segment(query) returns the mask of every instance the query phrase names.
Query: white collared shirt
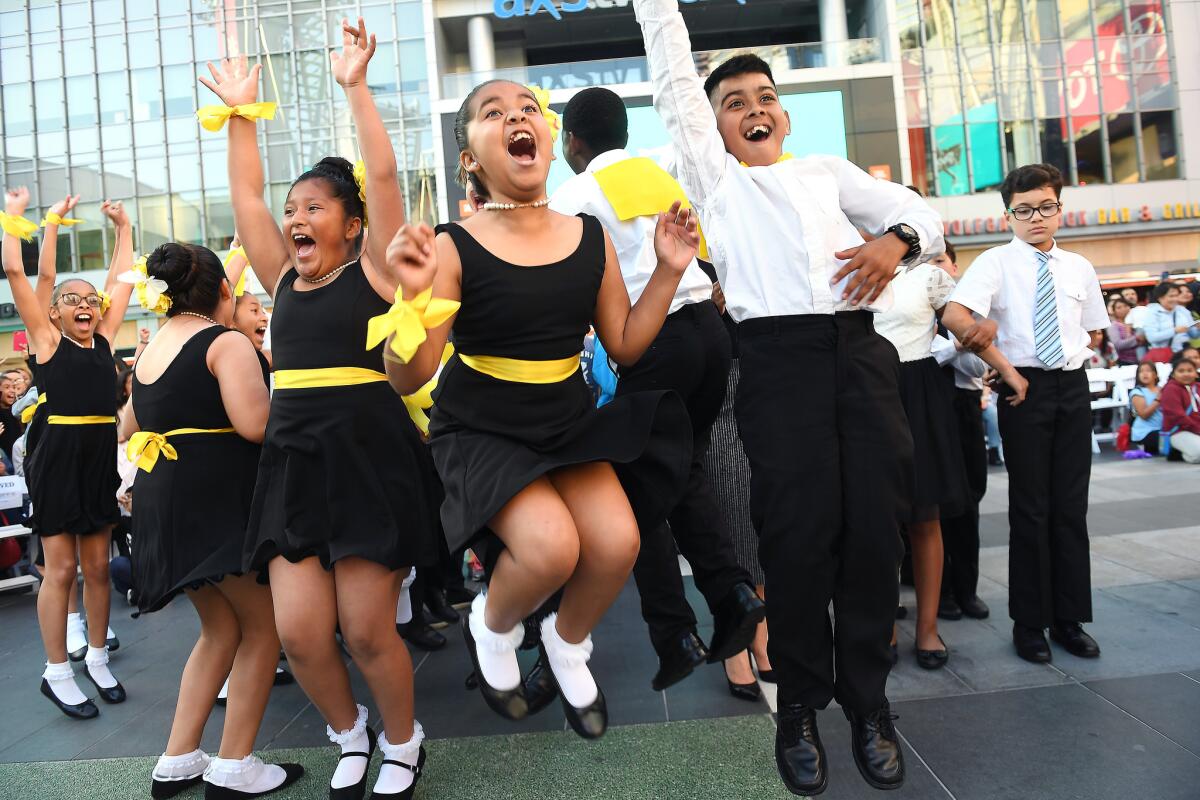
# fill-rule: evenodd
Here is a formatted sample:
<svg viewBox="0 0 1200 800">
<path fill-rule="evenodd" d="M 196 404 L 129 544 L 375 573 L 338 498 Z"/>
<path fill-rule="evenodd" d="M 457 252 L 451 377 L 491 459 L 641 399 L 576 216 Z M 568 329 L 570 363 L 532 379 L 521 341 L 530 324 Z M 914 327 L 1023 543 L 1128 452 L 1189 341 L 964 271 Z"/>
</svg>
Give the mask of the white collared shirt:
<svg viewBox="0 0 1200 800">
<path fill-rule="evenodd" d="M 627 151 L 618 148 L 594 157 L 584 172 L 573 177 L 560 186 L 551 199 L 550 208 L 560 213 L 572 215 L 582 212 L 597 217 L 609 235 L 614 247 L 631 303 L 636 303 L 657 266 L 657 259 L 653 242 L 656 220 L 653 216 L 636 217 L 621 221 L 594 177 L 594 172 L 633 157 Z M 672 314 L 684 305 L 711 299 L 712 283 L 693 259 L 681 279 L 669 310 Z"/>
<path fill-rule="evenodd" d="M 893 302 L 891 308 L 876 315 L 874 322 L 875 331 L 894 345 L 902 363 L 922 360 L 931 356 L 932 339 L 936 337 L 937 322 L 936 312 L 943 308 L 955 284 L 954 279 L 942 269 L 927 262 L 906 269 L 902 268 L 892 282 Z"/>
<path fill-rule="evenodd" d="M 840 298 L 844 285 L 830 286 L 831 277 L 846 263 L 833 257 L 835 252 L 864 244 L 859 227 L 876 236 L 901 221 L 913 227 L 920 236 L 922 252 L 913 263 L 930 259 L 944 250 L 941 218 L 923 199 L 902 185 L 876 179 L 845 159 L 831 156 L 812 156 L 787 160 L 767 167 L 743 167 L 726 150 L 710 103 L 694 65 L 688 33 L 676 0 L 634 0 L 635 13 L 642 28 L 654 95 L 654 105 L 674 143 L 678 180 L 697 210 L 731 316 L 736 320 L 799 314 L 825 314 L 855 308 Z M 891 304 L 890 287 L 868 309 L 882 312 Z M 819 124 L 819 120 L 793 120 L 793 125 Z"/>
<path fill-rule="evenodd" d="M 1009 243 L 992 248 L 980 254 L 961 278 L 949 299 L 998 323 L 996 345 L 1014 366 L 1073 370 L 1083 365 L 1091 356 L 1089 331 L 1105 329 L 1110 323 L 1095 269 L 1084 256 L 1060 249 L 1056 243 L 1049 252 L 1049 268 L 1054 279 L 1058 321 L 1063 355 L 1056 364 L 1045 364 L 1036 356 L 1033 329 L 1039 261 L 1037 248 L 1014 237 Z"/>
</svg>

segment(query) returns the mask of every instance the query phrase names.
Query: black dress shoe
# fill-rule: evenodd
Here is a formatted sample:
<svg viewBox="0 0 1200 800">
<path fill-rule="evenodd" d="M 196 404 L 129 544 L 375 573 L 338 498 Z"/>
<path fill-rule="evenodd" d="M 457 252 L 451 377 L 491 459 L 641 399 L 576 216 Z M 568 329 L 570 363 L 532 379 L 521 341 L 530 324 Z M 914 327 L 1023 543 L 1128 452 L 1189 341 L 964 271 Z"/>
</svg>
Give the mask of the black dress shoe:
<svg viewBox="0 0 1200 800">
<path fill-rule="evenodd" d="M 1097 658 L 1100 654 L 1100 648 L 1093 638 L 1084 631 L 1081 623 L 1069 622 L 1059 622 L 1050 627 L 1050 638 L 1063 647 L 1071 654 L 1081 658 Z"/>
<path fill-rule="evenodd" d="M 367 725 L 366 730 L 368 741 L 367 752 L 357 751 L 350 751 L 342 753 L 339 758 L 339 762 L 344 759 L 358 757 L 364 758 L 366 762 L 363 773 L 359 781 L 354 784 L 338 788 L 329 787 L 329 800 L 361 800 L 364 796 L 370 768 L 370 761 L 377 747 L 377 735 L 371 727 Z"/>
<path fill-rule="evenodd" d="M 867 715 L 861 715 L 844 708 L 845 717 L 851 722 L 852 736 L 852 749 L 856 765 L 864 779 L 874 788 L 883 790 L 899 788 L 905 780 L 905 771 L 902 753 L 893 721 L 896 717 L 892 713 L 886 700 L 881 708 Z"/>
<path fill-rule="evenodd" d="M 1050 649 L 1044 633 L 1041 629 L 1031 628 L 1014 622 L 1013 633 L 1013 641 L 1018 654 L 1023 659 L 1035 663 L 1049 663 L 1052 658 Z"/>
<path fill-rule="evenodd" d="M 660 662 L 659 668 L 652 680 L 652 690 L 662 691 L 684 679 L 698 667 L 711 660 L 709 652 L 694 631 L 686 631 L 670 644 L 667 653 L 659 652 Z"/>
<path fill-rule="evenodd" d="M 719 663 L 748 648 L 754 637 L 758 624 L 766 617 L 766 606 L 750 584 L 742 583 L 736 585 L 714 610 L 714 632 L 708 647 L 708 663 Z"/>
<path fill-rule="evenodd" d="M 917 662 L 920 667 L 927 670 L 941 669 L 947 664 L 949 656 L 948 648 L 945 643 L 939 635 L 939 640 L 943 646 L 942 649 L 934 650 L 923 650 L 914 645 L 914 650 Z"/>
<path fill-rule="evenodd" d="M 543 649 L 539 648 L 538 657 L 534 665 L 522 680 L 528 707 L 528 714 L 532 715 L 538 713 L 552 703 L 558 693 L 558 688 L 553 676 L 549 662 Z"/>
<path fill-rule="evenodd" d="M 948 620 L 960 620 L 963 616 L 963 610 L 952 595 L 943 595 L 940 599 L 937 614 L 937 618 Z"/>
<path fill-rule="evenodd" d="M 817 726 L 815 709 L 801 704 L 779 705 L 777 732 L 775 746 L 775 759 L 780 776 L 789 792 L 798 795 L 818 795 L 827 789 L 828 779 L 825 754 Z"/>
<path fill-rule="evenodd" d="M 285 771 L 285 779 L 277 787 L 261 792 L 245 792 L 234 788 L 219 786 L 206 782 L 204 800 L 242 800 L 242 798 L 260 797 L 272 794 L 292 785 L 304 775 L 303 765 L 287 763 L 276 764 Z M 331 796 L 334 790 L 330 788 Z"/>
<path fill-rule="evenodd" d="M 396 629 L 402 638 L 417 648 L 426 651 L 432 651 L 442 649 L 447 643 L 445 636 L 431 628 L 423 622 L 414 619 L 407 623 L 396 623 Z"/>
<path fill-rule="evenodd" d="M 385 793 L 373 791 L 369 800 L 410 800 L 414 793 L 416 785 L 423 771 L 423 767 L 426 759 L 426 751 L 421 745 L 417 765 L 411 765 L 394 759 L 386 759 L 381 763 L 407 769 L 413 773 L 413 781 L 404 791 L 392 793 Z"/>
<path fill-rule="evenodd" d="M 606 732 L 608 719 L 605 696 L 597 685 L 597 698 L 587 706 L 578 708 L 572 706 L 558 687 L 552 671 L 544 645 L 539 643 L 539 658 L 546 662 L 546 672 L 554 683 L 559 695 L 564 714 L 570 727 L 581 737 L 587 739 L 598 739 Z"/>
<path fill-rule="evenodd" d="M 445 593 L 439 590 L 426 590 L 425 606 L 436 620 L 449 624 L 459 623 L 460 615 L 448 601 Z"/>
<path fill-rule="evenodd" d="M 101 687 L 91 674 L 86 664 L 83 673 L 88 680 L 91 681 L 96 688 L 101 699 L 110 704 L 116 704 L 124 702 L 127 698 L 126 690 L 119 682 L 114 686 L 110 688 Z"/>
<path fill-rule="evenodd" d="M 99 716 L 99 711 L 93 701 L 86 699 L 83 703 L 71 705 L 61 701 L 54 693 L 47 680 L 43 678 L 40 689 L 41 693 L 49 699 L 67 716 L 76 719 L 91 719 Z"/>
<path fill-rule="evenodd" d="M 446 589 L 445 594 L 446 600 L 449 605 L 458 610 L 468 607 L 474 601 L 475 593 L 461 586 L 453 586 Z"/>
<path fill-rule="evenodd" d="M 479 667 L 475 641 L 470 631 L 469 616 L 463 616 L 462 623 L 464 640 L 468 649 L 479 689 L 485 701 L 490 708 L 504 718 L 516 721 L 525 718 L 529 712 L 528 701 L 524 693 L 524 686 L 520 684 L 512 690 L 498 690 L 487 684 Z"/>
<path fill-rule="evenodd" d="M 154 800 L 166 800 L 179 794 L 188 788 L 203 781 L 203 773 L 191 777 L 174 780 L 164 780 L 152 779 L 152 786 L 151 795 Z"/>
<path fill-rule="evenodd" d="M 973 595 L 960 603 L 963 614 L 974 619 L 987 619 L 990 613 L 990 609 L 984 601 L 976 595 Z"/>
</svg>

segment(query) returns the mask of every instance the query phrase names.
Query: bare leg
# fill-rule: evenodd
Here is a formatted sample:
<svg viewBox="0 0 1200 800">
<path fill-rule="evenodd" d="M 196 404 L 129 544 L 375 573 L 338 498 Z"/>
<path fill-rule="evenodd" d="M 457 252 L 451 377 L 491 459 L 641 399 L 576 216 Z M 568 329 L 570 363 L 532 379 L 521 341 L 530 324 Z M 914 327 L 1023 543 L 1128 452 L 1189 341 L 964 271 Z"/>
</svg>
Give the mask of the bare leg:
<svg viewBox="0 0 1200 800">
<path fill-rule="evenodd" d="M 201 623 L 200 635 L 188 659 L 181 678 L 179 695 L 165 754 L 171 756 L 187 754 L 199 748 L 203 730 L 211 712 L 221 686 L 233 663 L 240 641 L 240 631 L 237 617 L 228 600 L 214 586 L 206 586 L 196 590 L 190 590 L 185 593 L 198 613 Z"/>
<path fill-rule="evenodd" d="M 71 587 L 68 595 L 67 604 L 67 613 L 79 613 L 79 596 L 77 581 L 75 581 L 75 585 Z"/>
<path fill-rule="evenodd" d="M 84 577 L 84 602 L 88 626 L 88 639 L 91 646 L 97 648 L 105 648 L 108 629 L 111 597 L 109 563 L 109 557 L 111 541 L 111 526 L 99 532 L 78 538 L 79 561 Z"/>
<path fill-rule="evenodd" d="M 938 637 L 937 617 L 943 568 L 943 548 L 939 520 L 909 524 L 908 530 L 912 548 L 912 559 L 917 601 L 916 643 L 918 648 L 924 650 L 942 650 L 943 646 Z"/>
<path fill-rule="evenodd" d="M 69 594 L 74 590 L 76 583 L 76 536 L 64 533 L 58 535 L 43 537 L 41 541 L 46 564 L 42 570 L 43 580 L 37 598 L 38 619 L 47 660 L 52 663 L 62 663 L 67 661 L 66 644 L 66 620 Z"/>
<path fill-rule="evenodd" d="M 216 588 L 235 612 L 241 635 L 229 676 L 229 694 L 219 756 L 226 759 L 242 759 L 251 754 L 268 701 L 280 649 L 269 587 L 257 583 L 255 575 L 227 576 Z"/>
</svg>

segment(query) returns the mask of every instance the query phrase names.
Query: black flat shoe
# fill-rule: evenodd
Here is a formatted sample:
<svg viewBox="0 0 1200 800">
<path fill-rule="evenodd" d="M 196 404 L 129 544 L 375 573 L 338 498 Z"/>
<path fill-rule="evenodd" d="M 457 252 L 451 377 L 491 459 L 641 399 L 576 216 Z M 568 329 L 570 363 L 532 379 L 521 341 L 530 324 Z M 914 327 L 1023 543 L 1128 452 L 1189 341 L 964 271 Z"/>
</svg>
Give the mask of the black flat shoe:
<svg viewBox="0 0 1200 800">
<path fill-rule="evenodd" d="M 439 590 L 426 590 L 425 606 L 436 620 L 449 624 L 459 623 L 460 615 L 448 601 L 446 594 Z"/>
<path fill-rule="evenodd" d="M 120 640 L 115 634 L 112 636 L 107 638 L 106 641 L 107 649 L 111 652 L 117 651 L 120 647 Z"/>
<path fill-rule="evenodd" d="M 382 763 L 407 769 L 413 773 L 413 781 L 407 789 L 397 793 L 390 793 L 372 792 L 369 800 L 411 800 L 417 783 L 423 771 L 423 766 L 426 759 L 426 753 L 422 745 L 419 752 L 418 762 L 416 766 L 411 765 L 392 759 L 385 759 Z"/>
<path fill-rule="evenodd" d="M 41 693 L 53 703 L 67 716 L 76 719 L 91 719 L 99 716 L 99 711 L 94 702 L 87 698 L 83 703 L 72 705 L 61 701 L 54 693 L 47 680 L 43 678 L 40 689 Z"/>
<path fill-rule="evenodd" d="M 284 763 L 275 765 L 284 769 L 286 776 L 284 781 L 272 789 L 260 792 L 244 792 L 233 788 L 219 786 L 206 782 L 204 800 L 239 800 L 246 798 L 266 796 L 290 786 L 305 774 L 303 766 L 298 764 Z"/>
<path fill-rule="evenodd" d="M 1017 653 L 1022 659 L 1035 663 L 1049 663 L 1052 659 L 1050 648 L 1043 631 L 1039 629 L 1031 628 L 1014 622 L 1013 631 L 1013 640 Z"/>
<path fill-rule="evenodd" d="M 338 761 L 353 757 L 362 757 L 366 759 L 366 764 L 362 776 L 359 781 L 352 785 L 338 788 L 329 787 L 329 800 L 361 800 L 364 796 L 370 768 L 370 761 L 377 747 L 377 735 L 371 727 L 367 725 L 366 730 L 368 741 L 368 747 L 367 752 L 355 751 L 344 752 L 340 756 Z"/>
<path fill-rule="evenodd" d="M 989 617 L 990 610 L 986 603 L 976 595 L 973 596 L 961 602 L 960 606 L 964 614 L 973 619 L 985 619 Z"/>
<path fill-rule="evenodd" d="M 403 639 L 419 649 L 425 651 L 433 651 L 442 649 L 446 646 L 447 640 L 444 635 L 432 629 L 422 621 L 414 619 L 409 622 L 396 624 L 396 630 Z"/>
<path fill-rule="evenodd" d="M 671 644 L 669 651 L 659 653 L 660 662 L 658 670 L 652 680 L 652 690 L 662 691 L 689 676 L 697 667 L 711 661 L 709 652 L 703 643 L 693 631 L 686 631 Z"/>
<path fill-rule="evenodd" d="M 897 606 L 895 615 L 895 619 L 898 620 L 906 619 L 908 615 L 908 611 L 907 607 L 902 604 Z"/>
<path fill-rule="evenodd" d="M 296 682 L 294 675 L 284 668 L 277 668 L 274 676 L 273 683 L 274 686 L 279 686 L 290 685 Z"/>
<path fill-rule="evenodd" d="M 893 722 L 895 718 L 886 700 L 881 708 L 867 715 L 861 715 L 844 708 L 844 713 L 852 728 L 852 749 L 856 765 L 865 781 L 874 788 L 884 790 L 899 788 L 903 784 L 905 777 L 904 763 L 898 737 Z"/>
<path fill-rule="evenodd" d="M 945 643 L 939 635 L 939 640 L 943 646 L 943 649 L 937 650 L 922 650 L 914 645 L 914 650 L 917 662 L 920 667 L 927 670 L 941 669 L 947 664 L 949 656 L 948 648 Z"/>
<path fill-rule="evenodd" d="M 748 648 L 754 637 L 758 624 L 766 617 L 766 606 L 749 583 L 741 583 L 736 585 L 718 605 L 713 614 L 714 632 L 708 647 L 708 663 L 719 663 Z"/>
<path fill-rule="evenodd" d="M 115 687 L 107 688 L 101 687 L 90 673 L 86 665 L 83 673 L 88 680 L 91 681 L 96 688 L 101 699 L 110 704 L 116 704 L 124 702 L 127 698 L 126 689 L 118 682 Z"/>
<path fill-rule="evenodd" d="M 528 714 L 533 715 L 543 710 L 550 705 L 558 694 L 558 687 L 553 677 L 550 665 L 543 649 L 539 649 L 538 657 L 534 665 L 523 679 L 524 690 L 528 706 Z"/>
<path fill-rule="evenodd" d="M 152 779 L 151 795 L 154 800 L 166 800 L 179 794 L 189 788 L 203 781 L 203 773 L 192 777 L 173 780 L 164 780 Z"/>
<path fill-rule="evenodd" d="M 961 619 L 965 613 L 953 596 L 947 595 L 943 595 L 940 599 L 937 615 L 938 618 L 952 621 Z"/>
<path fill-rule="evenodd" d="M 608 719 L 605 696 L 597 685 L 597 697 L 592 703 L 584 707 L 576 708 L 570 704 L 557 685 L 544 645 L 539 643 L 539 658 L 547 663 L 546 673 L 555 685 L 566 718 L 571 728 L 581 737 L 587 739 L 598 739 L 606 732 Z"/>
<path fill-rule="evenodd" d="M 499 715 L 509 720 L 518 721 L 529 715 L 529 705 L 524 693 L 524 686 L 520 684 L 512 690 L 497 690 L 487 684 L 479 667 L 475 641 L 470 631 L 469 616 L 462 616 L 462 627 L 464 640 L 468 649 L 480 692 L 488 706 Z"/>
<path fill-rule="evenodd" d="M 1050 636 L 1052 640 L 1062 646 L 1071 654 L 1081 658 L 1097 658 L 1100 654 L 1100 648 L 1093 638 L 1084 631 L 1081 623 L 1067 622 L 1060 622 L 1050 627 Z"/>
<path fill-rule="evenodd" d="M 825 754 L 817 726 L 815 709 L 801 704 L 779 705 L 777 733 L 775 743 L 775 759 L 780 776 L 789 792 L 797 795 L 812 796 L 824 792 L 828 784 Z"/>
</svg>

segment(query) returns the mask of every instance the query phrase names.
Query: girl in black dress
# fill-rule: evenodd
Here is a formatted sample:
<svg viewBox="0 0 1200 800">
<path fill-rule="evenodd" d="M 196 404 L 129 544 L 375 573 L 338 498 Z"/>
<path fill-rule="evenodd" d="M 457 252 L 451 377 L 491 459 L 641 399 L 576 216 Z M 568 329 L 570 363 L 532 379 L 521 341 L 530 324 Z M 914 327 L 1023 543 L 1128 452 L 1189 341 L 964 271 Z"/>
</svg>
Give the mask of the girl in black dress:
<svg viewBox="0 0 1200 800">
<path fill-rule="evenodd" d="M 366 349 L 368 319 L 385 311 L 398 283 L 384 259 L 387 244 L 404 219 L 392 145 L 364 80 L 375 42 L 360 18 L 356 27 L 343 23 L 344 50 L 332 58 L 332 74 L 346 92 L 365 165 L 365 206 L 348 161 L 328 157 L 295 181 L 284 204 L 282 232 L 264 201 L 262 169 L 253 122 L 235 116 L 229 123 L 229 175 L 236 226 L 257 279 L 275 296 L 272 347 L 275 386 L 249 523 L 244 567 L 269 572 L 278 631 L 296 678 L 328 723 L 327 734 L 343 751 L 330 785 L 330 798 L 361 798 L 376 739 L 352 693 L 347 670 L 334 637 L 336 626 L 378 703 L 384 727 L 377 740 L 386 757 L 374 787 L 375 798 L 410 797 L 423 759 L 423 731 L 413 716 L 412 666 L 408 650 L 396 632 L 394 618 L 401 582 L 411 566 L 434 561 L 431 513 L 417 455 L 421 444 L 400 399 L 386 386 L 381 347 Z M 255 102 L 260 66 L 248 71 L 244 59 L 211 68 L 213 80 L 202 79 L 229 107 Z M 364 249 L 360 246 L 369 208 L 371 234 Z"/>
<path fill-rule="evenodd" d="M 135 364 L 132 399 L 122 416 L 121 428 L 129 456 L 139 467 L 133 487 L 137 508 L 133 521 L 133 569 L 140 613 L 156 611 L 184 592 L 201 618 L 201 631 L 183 672 L 170 738 L 154 771 L 153 793 L 156 798 L 170 796 L 205 777 L 208 796 L 235 797 L 281 789 L 303 774 L 298 766 L 265 765 L 251 753 L 272 684 L 279 647 L 269 589 L 241 570 L 246 526 L 270 400 L 258 353 L 243 335 L 226 327 L 233 317 L 234 296 L 219 259 L 210 250 L 196 245 L 169 243 L 159 246 L 147 259 L 147 277 L 163 281 L 170 304 L 166 321 Z M 234 695 L 228 703 L 219 757 L 210 760 L 198 745 L 225 675 L 229 675 Z"/>
<path fill-rule="evenodd" d="M 114 376 L 115 367 L 110 344 L 124 317 L 131 287 L 112 280 L 104 296 L 84 279 L 66 279 L 53 290 L 48 311 L 25 276 L 18 239 L 6 230 L 3 245 L 3 266 L 38 364 L 39 389 L 48 396 L 42 410 L 47 420 L 35 453 L 24 465 L 33 508 L 29 527 L 40 537 L 45 559 L 42 586 L 38 596 L 38 617 L 48 662 L 40 691 L 70 718 L 93 718 L 100 712 L 76 685 L 66 652 L 67 599 L 76 586 L 76 556 L 83 571 L 89 642 L 83 671 L 107 703 L 120 703 L 126 698 L 124 689 L 108 669 L 109 547 L 112 526 L 118 521 Z M 114 262 L 128 265 L 132 259 L 131 226 L 120 204 L 106 203 L 101 208 L 117 228 Z M 6 197 L 6 213 L 20 217 L 28 201 L 28 193 L 17 190 Z M 62 215 L 52 209 L 46 220 L 52 227 Z"/>
<path fill-rule="evenodd" d="M 696 223 L 677 205 L 660 218 L 654 237 L 658 266 L 638 303 L 632 308 L 611 243 L 596 218 L 564 216 L 547 209 L 546 181 L 552 155 L 552 131 L 532 90 L 508 81 L 490 81 L 472 90 L 455 120 L 463 174 L 488 201 L 464 223 L 439 227 L 437 236 L 425 225 L 402 227 L 387 252 L 404 290 L 388 317 L 397 331 L 384 354 L 390 381 L 400 395 L 416 391 L 435 371 L 452 328 L 456 350 L 440 376 L 431 423 L 433 455 L 446 492 L 441 515 L 450 551 L 490 528 L 506 548 L 496 559 L 488 593 L 475 599 L 464 633 L 485 700 L 500 714 L 516 720 L 530 712 L 514 652 L 523 638 L 522 620 L 561 588 L 561 604 L 541 625 L 542 644 L 571 726 L 583 737 L 601 736 L 607 721 L 604 698 L 586 665 L 592 650 L 590 633 L 627 580 L 639 549 L 638 519 L 656 520 L 679 497 L 690 461 L 691 433 L 683 403 L 673 394 L 650 392 L 622 397 L 597 410 L 578 366 L 583 340 L 592 322 L 611 358 L 624 366 L 635 363 L 660 330 L 681 274 L 697 251 Z"/>
</svg>

